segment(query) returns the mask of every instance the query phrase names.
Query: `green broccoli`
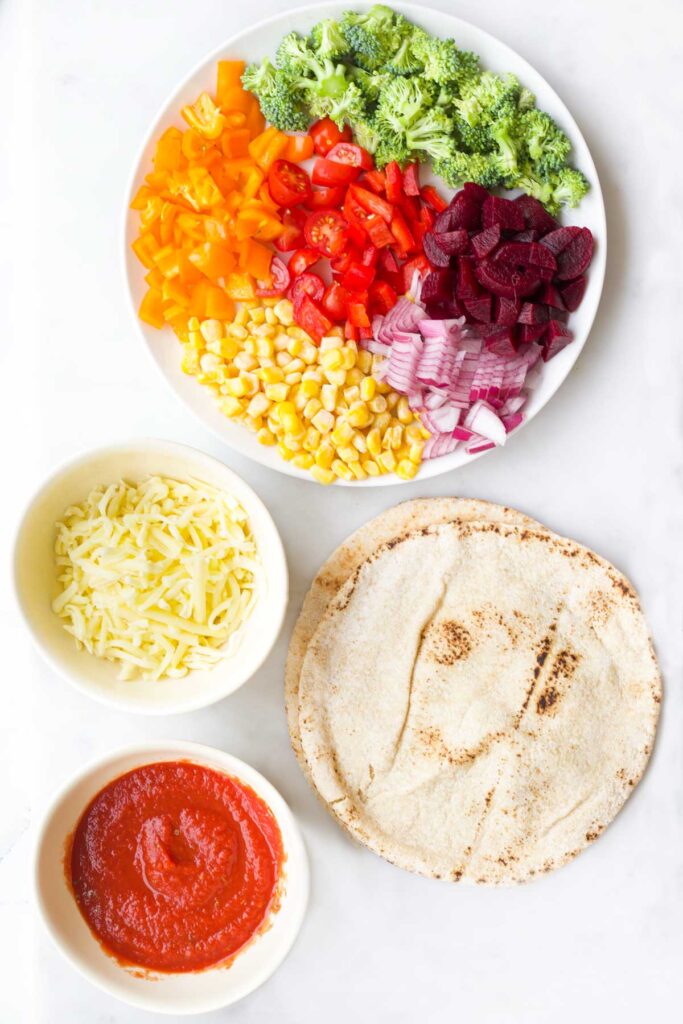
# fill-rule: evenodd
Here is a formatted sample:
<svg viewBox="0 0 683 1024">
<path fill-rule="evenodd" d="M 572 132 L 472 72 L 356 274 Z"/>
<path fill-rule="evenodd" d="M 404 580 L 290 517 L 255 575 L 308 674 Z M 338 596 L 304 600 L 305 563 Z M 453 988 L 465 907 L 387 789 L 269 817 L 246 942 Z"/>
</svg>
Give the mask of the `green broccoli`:
<svg viewBox="0 0 683 1024">
<path fill-rule="evenodd" d="M 472 127 L 482 122 L 489 123 L 495 115 L 496 108 L 502 113 L 513 99 L 515 106 L 519 96 L 519 85 L 514 76 L 501 77 L 491 72 L 483 72 L 478 80 L 474 80 L 461 90 L 461 98 L 455 101 L 455 105 L 461 118 Z"/>
<path fill-rule="evenodd" d="M 444 112 L 437 108 L 431 108 L 411 124 L 405 134 L 406 143 L 409 149 L 416 150 L 426 154 L 433 160 L 449 158 L 455 151 L 455 142 L 452 122 Z"/>
<path fill-rule="evenodd" d="M 349 64 L 347 71 L 352 81 L 356 83 L 363 94 L 367 103 L 373 103 L 377 101 L 381 93 L 386 87 L 391 80 L 391 75 L 381 71 L 369 72 Z"/>
<path fill-rule="evenodd" d="M 507 117 L 495 121 L 489 128 L 490 135 L 497 148 L 497 162 L 502 178 L 514 180 L 519 168 L 520 143 L 517 139 L 517 123 L 515 118 Z"/>
<path fill-rule="evenodd" d="M 318 56 L 323 58 L 338 59 L 348 54 L 349 46 L 338 22 L 331 19 L 325 19 L 314 26 L 311 32 L 311 43 Z"/>
<path fill-rule="evenodd" d="M 554 204 L 552 194 L 553 190 L 549 182 L 539 177 L 532 166 L 527 165 L 520 170 L 516 182 L 516 186 L 524 192 L 540 201 L 551 212 L 557 212 L 557 208 Z"/>
<path fill-rule="evenodd" d="M 409 126 L 424 110 L 432 107 L 433 99 L 428 84 L 417 78 L 392 78 L 379 97 L 376 115 L 378 125 L 384 126 L 388 133 L 394 132 L 404 137 Z"/>
<path fill-rule="evenodd" d="M 281 41 L 276 52 L 276 63 L 289 77 L 297 77 L 306 73 L 311 63 L 315 58 L 306 39 L 294 31 L 287 34 Z"/>
<path fill-rule="evenodd" d="M 441 85 L 457 86 L 458 90 L 477 79 L 480 75 L 479 60 L 474 54 L 459 50 L 453 39 L 439 39 L 419 30 L 412 38 L 412 48 L 415 55 L 424 65 L 424 77 Z"/>
<path fill-rule="evenodd" d="M 566 204 L 572 207 L 576 207 L 589 190 L 590 186 L 588 181 L 581 171 L 566 165 L 551 176 L 552 192 L 552 202 L 558 210 L 561 204 Z"/>
<path fill-rule="evenodd" d="M 353 129 L 355 141 L 369 152 L 374 154 L 381 140 L 381 133 L 376 126 L 372 117 L 365 117 L 354 122 Z"/>
<path fill-rule="evenodd" d="M 541 174 L 545 174 L 562 168 L 571 149 L 571 144 L 568 138 L 549 115 L 539 110 L 531 110 L 522 115 L 520 123 L 529 155 Z"/>
<path fill-rule="evenodd" d="M 467 181 L 478 183 L 489 189 L 495 188 L 503 182 L 495 160 L 482 154 L 466 154 L 456 150 L 451 156 L 441 160 L 436 160 L 433 165 L 434 172 L 444 180 L 450 187 L 457 188 Z"/>
<path fill-rule="evenodd" d="M 374 155 L 376 166 L 380 168 L 393 161 L 398 162 L 401 166 L 410 161 L 412 155 L 405 145 L 401 137 L 384 133 L 380 137 L 375 150 Z"/>
<path fill-rule="evenodd" d="M 376 70 L 385 65 L 400 42 L 403 26 L 397 21 L 399 17 L 389 8 L 383 5 L 375 5 L 368 12 L 360 13 L 348 11 L 344 13 L 340 26 L 357 64 L 369 71 Z"/>
<path fill-rule="evenodd" d="M 283 131 L 305 131 L 310 121 L 302 106 L 299 98 L 282 71 L 274 67 L 270 61 L 266 59 L 259 65 L 248 65 L 242 76 L 242 83 L 245 89 L 253 93 L 258 100 L 263 114 L 267 121 Z"/>
<path fill-rule="evenodd" d="M 388 60 L 386 63 L 386 69 L 390 74 L 401 75 L 411 75 L 423 71 L 423 65 L 421 61 L 415 54 L 413 48 L 411 35 L 406 35 L 398 48 Z"/>
<path fill-rule="evenodd" d="M 347 86 L 345 92 L 337 98 L 329 98 L 326 107 L 326 114 L 341 128 L 346 123 L 355 124 L 365 116 L 366 110 L 365 100 L 362 93 L 355 83 L 351 82 Z"/>
<path fill-rule="evenodd" d="M 495 144 L 487 127 L 483 123 L 472 126 L 457 116 L 453 120 L 455 134 L 460 143 L 458 147 L 470 153 L 489 153 L 495 149 Z"/>
</svg>

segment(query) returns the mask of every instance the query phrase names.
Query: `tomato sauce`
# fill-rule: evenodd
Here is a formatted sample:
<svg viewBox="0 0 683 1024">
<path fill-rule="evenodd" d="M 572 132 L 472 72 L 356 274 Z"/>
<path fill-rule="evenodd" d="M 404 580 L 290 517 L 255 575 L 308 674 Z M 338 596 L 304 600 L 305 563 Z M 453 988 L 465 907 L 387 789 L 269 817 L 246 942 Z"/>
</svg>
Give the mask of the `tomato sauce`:
<svg viewBox="0 0 683 1024">
<path fill-rule="evenodd" d="M 163 762 L 140 767 L 112 781 L 93 799 L 78 823 L 67 860 L 67 873 L 80 911 L 104 949 L 126 962 L 159 971 L 180 972 L 203 969 L 234 956 L 260 928 L 274 904 L 283 862 L 282 840 L 277 822 L 269 808 L 248 786 L 229 776 L 189 762 Z"/>
</svg>

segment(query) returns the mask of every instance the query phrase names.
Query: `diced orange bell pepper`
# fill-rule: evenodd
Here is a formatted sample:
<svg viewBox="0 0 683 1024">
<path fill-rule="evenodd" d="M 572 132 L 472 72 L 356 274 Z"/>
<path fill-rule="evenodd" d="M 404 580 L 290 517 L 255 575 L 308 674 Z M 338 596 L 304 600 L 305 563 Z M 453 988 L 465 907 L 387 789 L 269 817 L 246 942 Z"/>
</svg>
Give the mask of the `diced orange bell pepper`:
<svg viewBox="0 0 683 1024">
<path fill-rule="evenodd" d="M 249 146 L 249 154 L 262 170 L 267 173 L 272 164 L 277 159 L 283 154 L 288 145 L 289 137 L 272 126 L 253 139 Z"/>
<path fill-rule="evenodd" d="M 187 340 L 189 316 L 188 310 L 181 307 L 175 304 L 166 304 L 163 313 L 165 322 L 170 325 L 178 337 L 183 340 Z"/>
<path fill-rule="evenodd" d="M 143 232 L 135 241 L 132 245 L 133 250 L 140 261 L 146 268 L 152 270 L 155 266 L 154 258 L 160 247 L 158 242 L 150 232 Z"/>
<path fill-rule="evenodd" d="M 258 195 L 259 190 L 265 179 L 263 172 L 256 167 L 252 167 L 246 175 L 242 187 L 242 192 L 246 200 L 254 198 Z"/>
<path fill-rule="evenodd" d="M 224 246 L 206 242 L 199 246 L 190 253 L 188 258 L 193 265 L 213 281 L 226 276 L 235 268 L 235 256 Z"/>
<path fill-rule="evenodd" d="M 249 130 L 245 128 L 236 127 L 225 130 L 221 137 L 221 147 L 224 154 L 227 158 L 246 157 L 248 153 L 248 149 L 250 138 Z"/>
<path fill-rule="evenodd" d="M 265 180 L 260 187 L 258 193 L 259 200 L 267 207 L 269 211 L 276 212 L 280 210 L 280 208 L 273 200 L 267 183 Z"/>
<path fill-rule="evenodd" d="M 184 252 L 180 252 L 178 261 L 179 269 L 179 281 L 183 284 L 193 286 L 203 279 L 203 273 L 191 263 L 188 257 Z"/>
<path fill-rule="evenodd" d="M 226 114 L 234 112 L 239 112 L 248 115 L 252 105 L 252 101 L 253 97 L 239 85 L 235 86 L 227 86 L 221 93 L 220 107 Z"/>
<path fill-rule="evenodd" d="M 151 289 L 159 291 L 162 289 L 165 279 L 162 273 L 155 267 L 145 275 L 145 281 Z"/>
<path fill-rule="evenodd" d="M 162 287 L 162 297 L 165 303 L 171 301 L 176 305 L 184 309 L 189 308 L 190 298 L 189 290 L 176 280 L 164 280 Z"/>
<path fill-rule="evenodd" d="M 219 188 L 211 174 L 203 167 L 191 167 L 188 172 L 191 185 L 192 192 L 200 209 L 206 209 L 219 203 L 223 198 Z"/>
<path fill-rule="evenodd" d="M 252 238 L 248 238 L 240 244 L 240 269 L 244 270 L 258 280 L 265 280 L 270 283 L 271 274 L 270 270 L 273 254 L 271 250 Z"/>
<path fill-rule="evenodd" d="M 130 209 L 141 211 L 145 208 L 150 197 L 154 194 L 148 186 L 142 185 L 138 190 L 130 204 Z"/>
<path fill-rule="evenodd" d="M 218 62 L 217 71 L 217 75 L 216 96 L 218 105 L 222 107 L 225 106 L 224 99 L 226 92 L 230 89 L 237 88 L 242 89 L 241 82 L 241 77 L 245 69 L 245 62 L 238 60 L 222 60 Z"/>
<path fill-rule="evenodd" d="M 213 148 L 213 142 L 205 138 L 192 128 L 188 128 L 182 135 L 181 147 L 183 154 L 187 160 L 193 163 L 203 160 L 205 154 Z"/>
<path fill-rule="evenodd" d="M 203 277 L 193 288 L 191 293 L 190 308 L 190 315 L 202 319 L 207 317 L 206 307 L 208 291 L 211 286 L 209 281 Z"/>
<path fill-rule="evenodd" d="M 263 132 L 265 128 L 265 119 L 262 115 L 258 101 L 252 96 L 252 103 L 250 108 L 246 114 L 246 126 L 249 130 L 252 138 Z"/>
<path fill-rule="evenodd" d="M 208 289 L 206 301 L 206 314 L 208 318 L 230 320 L 234 318 L 235 312 L 235 305 L 233 299 L 228 296 L 224 290 L 216 286 L 213 286 Z"/>
<path fill-rule="evenodd" d="M 199 97 L 194 105 L 182 107 L 181 114 L 186 122 L 199 134 L 207 139 L 218 139 L 225 126 L 225 119 L 219 108 L 215 105 L 208 93 L 204 92 Z"/>
<path fill-rule="evenodd" d="M 154 263 L 164 276 L 166 278 L 170 278 L 178 276 L 179 272 L 179 255 L 176 249 L 171 245 L 167 245 L 157 251 L 153 257 Z"/>
<path fill-rule="evenodd" d="M 140 220 L 142 227 L 147 230 L 151 229 L 152 225 L 160 218 L 164 201 L 159 196 L 151 195 L 148 200 L 144 209 L 141 211 Z"/>
<path fill-rule="evenodd" d="M 156 328 L 160 328 L 164 326 L 163 306 L 162 293 L 154 289 L 149 289 L 146 293 L 139 308 L 138 315 L 143 321 Z"/>
<path fill-rule="evenodd" d="M 313 138 L 309 135 L 290 135 L 288 139 L 287 147 L 284 152 L 284 158 L 292 162 L 297 163 L 303 161 L 312 157 L 314 149 Z"/>
<path fill-rule="evenodd" d="M 154 171 L 146 175 L 145 181 L 150 188 L 157 191 L 163 191 L 167 184 L 167 179 L 168 177 L 167 172 L 161 171 Z"/>
<path fill-rule="evenodd" d="M 154 159 L 155 172 L 171 171 L 180 169 L 186 164 L 183 158 L 182 145 L 183 134 L 177 127 L 169 127 L 157 142 Z"/>
<path fill-rule="evenodd" d="M 253 278 L 249 274 L 233 272 L 226 278 L 225 290 L 228 296 L 233 299 L 247 301 L 255 298 L 255 287 Z"/>
<path fill-rule="evenodd" d="M 247 119 L 246 115 L 239 111 L 233 111 L 225 114 L 225 120 L 226 130 L 246 127 Z"/>
</svg>

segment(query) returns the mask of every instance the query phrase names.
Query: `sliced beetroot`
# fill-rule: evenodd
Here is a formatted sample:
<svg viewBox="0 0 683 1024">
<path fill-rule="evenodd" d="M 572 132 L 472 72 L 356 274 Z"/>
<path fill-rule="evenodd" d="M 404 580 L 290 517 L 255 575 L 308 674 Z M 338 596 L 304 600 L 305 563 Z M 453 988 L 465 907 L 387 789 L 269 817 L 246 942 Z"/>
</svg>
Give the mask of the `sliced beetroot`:
<svg viewBox="0 0 683 1024">
<path fill-rule="evenodd" d="M 521 344 L 533 342 L 540 342 L 546 333 L 547 327 L 547 323 L 539 324 L 519 324 L 516 329 L 519 340 Z"/>
<path fill-rule="evenodd" d="M 468 316 L 477 322 L 488 324 L 491 322 L 492 305 L 492 296 L 488 293 L 484 293 L 474 298 L 463 298 L 462 303 Z"/>
<path fill-rule="evenodd" d="M 475 264 L 473 259 L 469 257 L 458 257 L 458 264 L 456 293 L 456 297 L 461 300 L 474 298 L 478 297 L 481 291 L 475 272 Z"/>
<path fill-rule="evenodd" d="M 526 302 L 522 305 L 518 320 L 520 324 L 529 325 L 546 324 L 549 318 L 548 309 L 546 305 L 534 302 Z"/>
<path fill-rule="evenodd" d="M 520 343 L 514 327 L 508 326 L 499 329 L 485 337 L 484 344 L 486 349 L 502 356 L 512 357 L 516 355 Z"/>
<path fill-rule="evenodd" d="M 493 306 L 494 319 L 497 325 L 512 326 L 517 322 L 521 308 L 519 303 L 511 298 L 495 296 Z"/>
<path fill-rule="evenodd" d="M 482 205 L 485 200 L 487 199 L 489 194 L 486 188 L 476 183 L 470 182 L 466 182 L 463 186 L 463 192 L 470 198 Z"/>
<path fill-rule="evenodd" d="M 421 297 L 425 304 L 450 302 L 454 298 L 457 279 L 456 271 L 448 269 L 437 269 L 426 275 L 422 284 Z"/>
<path fill-rule="evenodd" d="M 472 236 L 471 241 L 472 248 L 475 254 L 478 259 L 485 259 L 493 252 L 500 241 L 501 237 L 501 228 L 499 224 L 495 224 L 490 227 Z"/>
<path fill-rule="evenodd" d="M 591 231 L 584 227 L 580 231 L 560 253 L 557 260 L 556 280 L 573 280 L 584 274 L 593 258 L 594 242 Z"/>
<path fill-rule="evenodd" d="M 454 296 L 448 300 L 443 302 L 430 302 L 426 303 L 427 312 L 430 318 L 435 319 L 454 319 L 463 316 L 464 312 L 462 307 Z"/>
<path fill-rule="evenodd" d="M 483 287 L 495 295 L 513 299 L 522 298 L 533 294 L 537 289 L 541 281 L 541 275 L 538 267 L 528 266 L 520 271 L 516 266 L 495 260 L 488 259 L 480 262 L 475 269 L 476 278 Z"/>
<path fill-rule="evenodd" d="M 544 339 L 542 357 L 546 363 L 571 342 L 573 337 L 571 330 L 563 324 L 556 320 L 549 321 Z"/>
<path fill-rule="evenodd" d="M 580 306 L 587 286 L 587 280 L 585 276 L 581 276 L 563 285 L 560 291 L 562 304 L 567 311 L 573 312 Z"/>
<path fill-rule="evenodd" d="M 464 255 L 469 249 L 470 240 L 468 232 L 464 229 L 459 229 L 454 231 L 438 233 L 434 233 L 434 240 L 441 249 L 450 256 L 455 255 Z"/>
<path fill-rule="evenodd" d="M 529 228 L 523 231 L 515 233 L 512 237 L 513 241 L 526 243 L 531 242 L 535 242 L 540 238 L 540 233 L 537 229 Z"/>
<path fill-rule="evenodd" d="M 538 301 L 542 302 L 549 306 L 559 309 L 564 309 L 565 305 L 559 289 L 551 282 L 545 282 L 538 296 Z"/>
<path fill-rule="evenodd" d="M 533 266 L 552 271 L 556 270 L 557 263 L 552 253 L 541 244 L 534 242 L 507 242 L 500 247 L 496 253 L 494 259 L 502 262 L 524 267 Z"/>
<path fill-rule="evenodd" d="M 566 248 L 569 244 L 581 231 L 580 227 L 570 225 L 558 228 L 545 235 L 540 243 L 549 249 L 556 256 Z"/>
<path fill-rule="evenodd" d="M 512 201 L 496 196 L 488 195 L 481 208 L 481 226 L 486 229 L 494 224 L 499 224 L 502 229 L 514 231 L 523 231 L 526 226 L 524 214 L 520 207 Z"/>
<path fill-rule="evenodd" d="M 480 226 L 482 213 L 482 205 L 479 199 L 462 190 L 453 197 L 446 211 L 439 215 L 435 224 L 436 232 L 451 231 L 460 229 L 471 230 L 478 230 Z M 440 223 L 441 219 L 447 212 L 449 216 L 448 227 L 442 227 Z"/>
<path fill-rule="evenodd" d="M 527 195 L 521 195 L 514 200 L 515 204 L 520 208 L 524 216 L 527 227 L 537 230 L 543 235 L 553 231 L 557 227 L 557 223 L 538 200 L 531 196 Z"/>
<path fill-rule="evenodd" d="M 447 268 L 450 264 L 450 255 L 446 253 L 442 247 L 437 243 L 436 238 L 433 232 L 429 231 L 423 235 L 423 246 L 424 252 L 433 267 L 442 268 Z M 465 236 L 468 233 L 464 232 Z"/>
</svg>

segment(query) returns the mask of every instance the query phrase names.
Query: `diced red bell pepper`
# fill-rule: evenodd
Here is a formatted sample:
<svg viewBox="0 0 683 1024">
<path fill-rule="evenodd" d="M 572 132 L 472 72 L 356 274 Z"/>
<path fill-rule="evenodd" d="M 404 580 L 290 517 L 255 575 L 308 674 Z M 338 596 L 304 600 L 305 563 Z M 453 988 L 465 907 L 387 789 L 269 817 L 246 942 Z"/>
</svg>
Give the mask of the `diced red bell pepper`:
<svg viewBox="0 0 683 1024">
<path fill-rule="evenodd" d="M 400 211 L 395 210 L 393 219 L 390 226 L 392 235 L 393 235 L 401 255 L 406 255 L 415 250 L 416 246 L 415 240 L 412 233 Z"/>
<path fill-rule="evenodd" d="M 352 262 L 342 279 L 342 285 L 351 292 L 359 292 L 367 290 L 375 277 L 375 271 L 373 267 L 369 267 L 355 261 Z"/>
<path fill-rule="evenodd" d="M 371 325 L 366 327 L 359 327 L 359 333 L 360 339 L 365 340 L 369 340 L 375 336 Z"/>
<path fill-rule="evenodd" d="M 364 223 L 366 231 L 373 245 L 381 249 L 394 243 L 394 238 L 385 221 L 376 214 L 371 214 Z"/>
<path fill-rule="evenodd" d="M 347 223 L 346 232 L 346 236 L 349 243 L 359 248 L 363 248 L 367 242 L 367 234 L 357 223 Z"/>
<path fill-rule="evenodd" d="M 369 304 L 371 313 L 382 314 L 386 314 L 397 303 L 397 294 L 393 287 L 387 282 L 382 280 L 375 280 L 370 287 L 369 292 Z"/>
<path fill-rule="evenodd" d="M 401 202 L 400 207 L 409 224 L 412 225 L 419 222 L 420 218 L 420 210 L 421 208 L 419 199 L 415 197 L 404 195 Z"/>
<path fill-rule="evenodd" d="M 363 303 L 351 301 L 348 306 L 348 312 L 349 322 L 355 327 L 361 328 L 366 327 L 370 327 L 370 321 L 366 307 Z"/>
<path fill-rule="evenodd" d="M 379 254 L 379 250 L 374 244 L 368 245 L 363 253 L 362 260 L 363 265 L 371 267 L 375 267 L 377 264 Z"/>
<path fill-rule="evenodd" d="M 344 336 L 346 340 L 359 341 L 359 332 L 358 328 L 354 326 L 351 322 L 347 320 L 344 329 Z"/>
<path fill-rule="evenodd" d="M 389 248 L 386 248 L 381 251 L 379 259 L 379 264 L 382 270 L 394 273 L 399 270 L 399 265 L 393 250 Z"/>
<path fill-rule="evenodd" d="M 426 186 L 421 189 L 421 197 L 436 213 L 440 213 L 448 207 L 448 201 L 439 194 L 435 187 L 431 186 Z"/>
<path fill-rule="evenodd" d="M 433 211 L 429 206 L 423 205 L 420 210 L 420 223 L 425 230 L 430 230 L 433 226 L 435 222 L 435 215 Z"/>
<path fill-rule="evenodd" d="M 394 211 L 394 207 L 384 199 L 377 195 L 357 185 L 353 185 L 348 189 L 354 199 L 359 203 L 362 208 L 371 214 L 377 214 L 389 224 L 391 222 Z"/>
<path fill-rule="evenodd" d="M 374 169 L 366 172 L 361 178 L 359 184 L 375 193 L 379 195 L 384 195 L 386 188 L 386 177 L 384 172 L 380 170 Z"/>
<path fill-rule="evenodd" d="M 319 342 L 322 337 L 329 333 L 333 326 L 332 322 L 312 300 L 308 294 L 303 294 L 297 307 L 296 314 L 298 324 L 315 340 Z"/>
<path fill-rule="evenodd" d="M 406 195 L 413 196 L 420 196 L 419 171 L 419 165 L 414 163 L 407 166 L 403 174 L 403 189 Z"/>
<path fill-rule="evenodd" d="M 408 291 L 412 282 L 413 275 L 417 271 L 422 277 L 431 270 L 430 263 L 425 255 L 421 254 L 406 262 L 401 269 L 403 281 L 403 290 Z"/>
<path fill-rule="evenodd" d="M 402 173 L 399 165 L 396 161 L 392 161 L 385 167 L 386 187 L 386 196 L 388 201 L 395 205 L 400 203 L 403 193 Z"/>
</svg>

